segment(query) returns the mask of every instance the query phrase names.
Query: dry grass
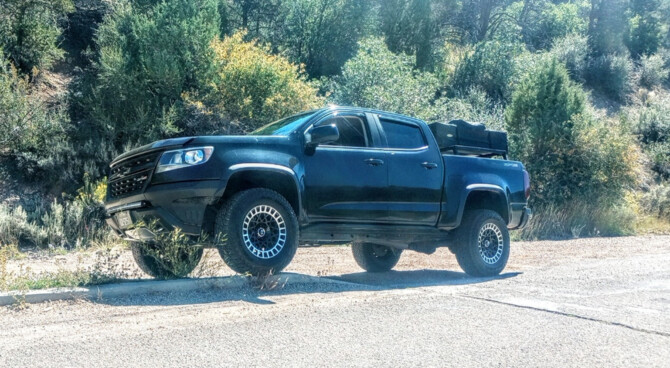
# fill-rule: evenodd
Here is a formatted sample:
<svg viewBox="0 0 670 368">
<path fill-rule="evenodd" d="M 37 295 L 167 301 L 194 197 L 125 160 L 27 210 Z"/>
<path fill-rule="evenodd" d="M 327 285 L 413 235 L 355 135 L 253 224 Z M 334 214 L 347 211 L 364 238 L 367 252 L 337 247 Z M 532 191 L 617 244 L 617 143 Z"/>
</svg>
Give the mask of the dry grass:
<svg viewBox="0 0 670 368">
<path fill-rule="evenodd" d="M 638 235 L 670 235 L 670 221 L 666 219 L 653 216 L 642 216 L 637 220 L 636 227 L 636 231 Z"/>
<path fill-rule="evenodd" d="M 121 279 L 136 278 L 141 275 L 135 267 L 129 267 L 127 263 L 119 262 L 123 253 L 127 251 L 127 247 L 108 247 L 95 249 L 92 253 L 92 262 L 90 258 L 91 254 L 80 253 L 69 253 L 77 258 L 74 265 L 59 261 L 58 255 L 45 256 L 56 266 L 47 269 L 31 267 L 31 263 L 36 259 L 27 259 L 25 255 L 23 259 L 7 257 L 9 253 L 4 246 L 0 251 L 0 291 L 25 291 L 38 289 L 97 285 L 116 281 Z"/>
</svg>

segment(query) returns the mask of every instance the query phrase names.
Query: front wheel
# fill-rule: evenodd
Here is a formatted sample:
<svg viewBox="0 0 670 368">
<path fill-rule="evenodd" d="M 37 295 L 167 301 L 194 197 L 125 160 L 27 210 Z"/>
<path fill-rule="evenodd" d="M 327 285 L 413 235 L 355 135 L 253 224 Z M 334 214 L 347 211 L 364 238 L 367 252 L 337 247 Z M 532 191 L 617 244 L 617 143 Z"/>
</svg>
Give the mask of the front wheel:
<svg viewBox="0 0 670 368">
<path fill-rule="evenodd" d="M 465 213 L 460 227 L 457 231 L 455 250 L 457 260 L 462 269 L 469 275 L 482 277 L 499 275 L 507 264 L 510 251 L 510 239 L 508 230 L 502 218 L 497 212 L 489 210 L 474 210 Z"/>
<path fill-rule="evenodd" d="M 402 250 L 380 245 L 368 243 L 354 243 L 352 246 L 353 255 L 356 262 L 360 267 L 369 272 L 386 272 L 391 270 L 398 262 L 402 252 Z"/>
<path fill-rule="evenodd" d="M 298 247 L 299 235 L 298 221 L 293 209 L 286 199 L 276 192 L 268 189 L 260 188 L 255 188 L 237 193 L 231 197 L 219 212 L 217 216 L 215 233 L 218 251 L 226 264 L 235 271 L 242 274 L 250 274 L 256 276 L 263 276 L 279 272 L 285 268 L 293 258 Z"/>
</svg>

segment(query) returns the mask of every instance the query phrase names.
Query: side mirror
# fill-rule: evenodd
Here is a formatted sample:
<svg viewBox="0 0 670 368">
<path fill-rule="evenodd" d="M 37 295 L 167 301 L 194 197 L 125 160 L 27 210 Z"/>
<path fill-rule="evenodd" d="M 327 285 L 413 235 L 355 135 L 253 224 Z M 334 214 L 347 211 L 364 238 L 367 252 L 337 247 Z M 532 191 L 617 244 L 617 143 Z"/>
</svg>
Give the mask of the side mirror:
<svg viewBox="0 0 670 368">
<path fill-rule="evenodd" d="M 324 144 L 333 142 L 338 140 L 340 136 L 338 128 L 335 124 L 329 124 L 313 127 L 306 132 L 305 135 L 308 148 L 309 147 L 315 147 L 320 144 Z"/>
</svg>

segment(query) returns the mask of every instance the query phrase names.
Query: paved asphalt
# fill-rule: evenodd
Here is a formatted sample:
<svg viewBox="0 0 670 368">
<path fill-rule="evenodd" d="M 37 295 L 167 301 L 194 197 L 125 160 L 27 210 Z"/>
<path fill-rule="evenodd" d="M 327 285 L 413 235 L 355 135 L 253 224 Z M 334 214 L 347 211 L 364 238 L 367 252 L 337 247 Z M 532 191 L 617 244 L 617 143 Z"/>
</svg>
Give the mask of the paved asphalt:
<svg viewBox="0 0 670 368">
<path fill-rule="evenodd" d="M 268 292 L 250 287 L 234 289 L 211 289 L 179 294 L 157 294 L 110 300 L 43 303 L 21 310 L 0 308 L 0 367 L 67 367 L 276 366 L 353 366 L 510 367 L 670 367 L 670 246 L 666 240 L 649 245 L 649 250 L 638 244 L 636 253 L 616 252 L 605 257 L 570 258 L 564 254 L 563 260 L 504 274 L 496 279 L 473 279 L 460 272 L 435 269 L 398 271 L 380 275 L 353 272 L 301 284 L 290 284 Z M 348 250 L 343 248 L 342 254 L 350 257 Z"/>
</svg>

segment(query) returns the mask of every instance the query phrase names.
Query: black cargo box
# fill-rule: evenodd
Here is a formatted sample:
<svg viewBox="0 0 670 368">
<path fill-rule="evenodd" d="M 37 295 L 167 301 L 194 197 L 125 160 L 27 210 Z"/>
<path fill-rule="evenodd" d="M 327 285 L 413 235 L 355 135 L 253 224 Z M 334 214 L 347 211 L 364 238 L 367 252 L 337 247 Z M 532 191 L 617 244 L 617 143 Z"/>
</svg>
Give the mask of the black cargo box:
<svg viewBox="0 0 670 368">
<path fill-rule="evenodd" d="M 474 155 L 485 157 L 500 155 L 506 156 L 508 151 L 507 132 L 488 130 L 483 124 L 477 123 L 470 123 L 463 120 L 453 120 L 448 123 L 432 123 L 428 125 L 435 137 L 441 151 L 451 151 L 455 154 Z"/>
</svg>

